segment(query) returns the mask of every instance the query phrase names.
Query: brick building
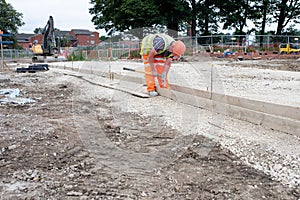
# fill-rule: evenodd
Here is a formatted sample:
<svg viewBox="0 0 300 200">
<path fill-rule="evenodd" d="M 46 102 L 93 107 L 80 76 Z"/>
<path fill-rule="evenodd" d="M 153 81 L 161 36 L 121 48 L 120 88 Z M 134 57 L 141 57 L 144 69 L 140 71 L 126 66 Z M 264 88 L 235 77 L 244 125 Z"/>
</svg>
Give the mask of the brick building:
<svg viewBox="0 0 300 200">
<path fill-rule="evenodd" d="M 28 49 L 27 50 L 30 48 L 31 38 L 35 36 L 35 34 L 28 34 L 20 33 L 22 34 L 17 34 L 16 37 L 18 44 L 18 45 L 24 49 Z"/>
<path fill-rule="evenodd" d="M 73 29 L 70 31 L 55 31 L 55 35 L 60 39 L 61 45 L 62 46 L 71 47 L 82 46 L 80 47 L 89 46 L 95 46 L 99 44 L 100 43 L 99 34 L 98 32 L 90 32 L 89 30 L 79 29 Z M 41 33 L 39 34 L 28 34 L 20 33 L 22 34 L 17 34 L 16 37 L 19 46 L 20 46 L 24 49 L 30 49 L 32 44 L 33 44 L 35 40 L 38 44 L 42 44 L 43 39 L 43 35 Z"/>
<path fill-rule="evenodd" d="M 72 35 L 75 39 L 76 37 L 77 42 L 77 46 L 95 46 L 99 44 L 100 43 L 99 34 L 98 32 L 90 32 L 89 30 L 79 29 L 73 29 L 70 31 L 70 35 Z"/>
</svg>

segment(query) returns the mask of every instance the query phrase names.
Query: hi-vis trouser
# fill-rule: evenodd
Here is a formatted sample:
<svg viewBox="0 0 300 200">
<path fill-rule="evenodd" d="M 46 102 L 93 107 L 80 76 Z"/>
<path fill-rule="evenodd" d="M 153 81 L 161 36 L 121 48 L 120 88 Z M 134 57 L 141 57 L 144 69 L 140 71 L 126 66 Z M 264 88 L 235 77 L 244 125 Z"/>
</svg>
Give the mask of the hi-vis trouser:
<svg viewBox="0 0 300 200">
<path fill-rule="evenodd" d="M 159 75 L 161 75 L 163 73 L 166 60 L 163 56 L 155 56 L 154 59 L 154 67 L 155 67 L 158 74 Z M 145 76 L 147 87 L 147 91 L 149 92 L 155 90 L 156 90 L 155 79 L 154 79 L 155 77 L 151 75 L 145 74 Z M 150 64 L 148 60 L 148 55 L 143 55 L 143 60 L 144 64 L 145 72 L 150 72 L 148 73 L 152 74 L 152 70 Z M 158 76 L 157 75 L 157 79 L 160 87 L 169 89 L 169 86 L 167 76 L 165 78 L 165 84 L 163 84 L 162 77 Z"/>
</svg>

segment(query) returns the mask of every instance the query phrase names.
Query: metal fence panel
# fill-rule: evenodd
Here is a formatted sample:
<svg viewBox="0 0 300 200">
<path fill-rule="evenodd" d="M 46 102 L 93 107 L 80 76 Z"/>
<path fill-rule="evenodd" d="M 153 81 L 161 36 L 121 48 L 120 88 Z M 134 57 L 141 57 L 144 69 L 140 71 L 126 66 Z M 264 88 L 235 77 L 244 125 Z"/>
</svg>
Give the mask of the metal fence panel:
<svg viewBox="0 0 300 200">
<path fill-rule="evenodd" d="M 272 52 L 279 51 L 279 45 L 282 43 L 291 43 L 298 45 L 300 36 L 294 35 L 295 36 L 280 35 L 282 36 L 274 35 L 211 35 L 209 36 L 185 37 L 175 38 L 182 40 L 186 45 L 186 50 L 185 55 L 194 55 L 200 52 L 222 52 L 227 49 L 238 52 L 244 52 L 244 53 L 257 51 Z M 79 47 L 64 49 L 64 55 L 67 56 L 73 53 L 75 55 L 82 55 L 83 59 L 90 60 L 126 59 L 140 58 L 139 52 L 141 40 L 120 40 L 117 42 L 103 42 L 95 47 Z M 6 60 L 18 58 L 32 58 L 32 52 L 27 50 L 3 49 L 3 53 Z"/>
</svg>

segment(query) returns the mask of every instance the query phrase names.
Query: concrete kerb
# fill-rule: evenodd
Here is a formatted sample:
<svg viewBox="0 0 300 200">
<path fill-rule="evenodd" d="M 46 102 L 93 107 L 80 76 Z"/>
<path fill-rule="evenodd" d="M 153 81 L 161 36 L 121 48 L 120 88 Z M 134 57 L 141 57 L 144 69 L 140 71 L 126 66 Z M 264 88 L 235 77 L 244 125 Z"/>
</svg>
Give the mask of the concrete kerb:
<svg viewBox="0 0 300 200">
<path fill-rule="evenodd" d="M 258 125 L 262 125 L 268 128 L 299 136 L 300 136 L 300 108 L 296 107 L 283 105 L 260 101 L 214 93 L 202 90 L 190 88 L 178 85 L 170 84 L 170 90 L 159 88 L 158 93 L 162 96 L 171 99 L 193 106 L 209 110 L 221 114 L 238 119 L 253 123 Z M 106 72 L 99 72 L 95 71 L 78 69 L 64 66 L 53 65 L 52 67 L 68 70 L 79 71 L 83 73 L 98 75 L 109 78 L 110 74 Z M 133 82 L 139 84 L 144 84 L 144 78 L 118 74 L 114 72 L 113 77 L 116 79 L 121 79 L 129 82 Z M 130 92 L 127 89 L 126 92 Z"/>
<path fill-rule="evenodd" d="M 224 98 L 218 98 L 214 99 L 214 96 L 222 96 L 221 94 L 217 94 L 213 93 L 213 99 L 197 96 L 195 101 L 190 101 L 190 94 L 178 91 L 172 90 L 171 86 L 171 90 L 159 89 L 159 94 L 163 96 L 172 99 L 175 95 L 177 101 L 194 106 L 202 108 L 238 119 L 253 123 L 258 125 L 262 125 L 269 128 L 291 134 L 295 135 L 300 136 L 300 121 L 292 117 L 288 116 L 288 113 L 282 113 L 286 116 L 278 115 L 274 114 L 273 110 L 280 110 L 291 109 L 294 107 L 289 107 L 281 105 L 267 103 L 265 102 L 254 101 L 258 106 L 256 111 L 252 101 L 253 100 L 245 99 L 240 98 L 231 96 L 230 98 L 236 100 L 233 102 L 241 102 L 241 104 L 231 105 L 232 101 L 226 101 L 226 97 L 227 96 L 223 95 Z M 263 105 L 267 105 L 265 110 L 261 109 Z M 180 86 L 176 86 L 177 89 L 182 87 Z M 300 110 L 297 106 L 294 108 Z M 200 91 L 204 93 L 207 91 Z M 251 107 L 255 109 L 248 109 Z M 248 101 L 251 104 L 247 104 Z M 194 93 L 197 95 L 197 92 Z"/>
</svg>

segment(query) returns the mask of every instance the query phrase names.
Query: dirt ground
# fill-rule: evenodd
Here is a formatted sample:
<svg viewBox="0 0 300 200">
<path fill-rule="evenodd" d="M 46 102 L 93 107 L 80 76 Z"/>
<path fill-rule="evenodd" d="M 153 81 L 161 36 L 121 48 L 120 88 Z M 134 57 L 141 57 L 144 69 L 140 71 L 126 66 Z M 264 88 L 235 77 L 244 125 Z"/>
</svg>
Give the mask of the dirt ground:
<svg viewBox="0 0 300 200">
<path fill-rule="evenodd" d="M 109 89 L 100 87 L 83 80 L 64 74 L 63 70 L 51 69 L 47 72 L 31 73 L 5 73 L 0 81 L 1 88 L 18 88 L 21 92 L 21 97 L 34 99 L 34 103 L 19 104 L 9 103 L 0 104 L 1 111 L 0 116 L 1 121 L 0 130 L 0 199 L 7 199 L 300 199 L 300 188 L 288 187 L 261 172 L 243 164 L 238 157 L 220 145 L 201 135 L 191 138 L 166 125 L 164 121 L 158 116 L 145 117 L 138 113 L 122 112 L 115 103 L 115 99 L 100 95 L 93 91 L 100 90 L 104 93 L 113 92 Z M 295 67 L 292 61 L 284 70 L 290 70 L 292 65 L 293 70 L 299 71 L 299 61 Z M 210 149 L 209 153 L 203 153 L 206 149 Z M 118 121 L 114 118 L 118 114 Z"/>
<path fill-rule="evenodd" d="M 204 57 L 211 58 L 216 61 L 230 61 L 225 65 L 235 67 L 235 66 L 246 67 L 250 67 L 262 69 L 270 69 L 277 70 L 292 71 L 299 72 L 300 70 L 300 56 L 298 55 L 292 55 L 288 54 L 280 55 L 281 54 L 256 55 L 250 56 L 246 55 L 246 56 L 242 55 L 242 56 L 244 60 L 241 61 L 237 63 L 236 61 L 238 60 L 239 55 L 233 56 L 234 57 L 223 58 L 219 58 L 218 55 L 210 56 L 210 54 L 205 53 L 201 53 L 201 54 L 190 57 L 191 56 L 185 57 L 186 62 L 187 61 L 193 62 L 196 61 L 202 61 Z"/>
<path fill-rule="evenodd" d="M 299 72 L 300 70 L 300 60 L 298 59 L 277 59 L 275 60 L 265 60 L 265 62 L 259 62 L 259 64 L 248 62 L 240 62 L 239 64 L 233 65 L 234 66 L 251 67 L 263 69 L 268 69 L 279 70 L 290 71 Z"/>
</svg>

